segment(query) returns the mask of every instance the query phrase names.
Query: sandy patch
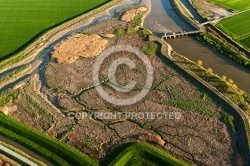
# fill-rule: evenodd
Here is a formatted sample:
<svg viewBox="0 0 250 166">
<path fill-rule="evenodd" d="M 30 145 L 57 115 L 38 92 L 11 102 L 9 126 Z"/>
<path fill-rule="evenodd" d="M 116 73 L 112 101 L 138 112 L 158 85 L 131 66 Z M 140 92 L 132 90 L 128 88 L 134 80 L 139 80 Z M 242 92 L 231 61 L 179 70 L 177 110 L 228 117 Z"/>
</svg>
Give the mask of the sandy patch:
<svg viewBox="0 0 250 166">
<path fill-rule="evenodd" d="M 106 47 L 108 43 L 108 40 L 101 38 L 101 36 L 93 34 L 90 35 L 86 34 L 77 34 L 75 35 L 70 37 L 60 43 L 54 47 L 54 51 L 52 53 L 52 57 L 56 59 L 58 63 L 64 63 L 69 64 L 73 62 L 80 57 L 90 57 L 99 55 Z"/>
<path fill-rule="evenodd" d="M 0 107 L 0 112 L 2 112 L 6 115 L 8 115 L 8 114 L 13 112 L 17 110 L 17 106 L 7 107 L 9 106 L 5 106 L 1 108 Z"/>
<path fill-rule="evenodd" d="M 13 89 L 14 90 L 18 89 L 22 87 L 27 83 L 23 82 L 21 83 L 20 83 L 14 86 Z"/>
<path fill-rule="evenodd" d="M 204 0 L 191 0 L 191 2 L 201 13 L 204 17 L 210 16 L 216 14 L 221 15 L 219 16 L 227 17 L 232 15 L 233 13 L 230 12 L 225 9 L 224 8 L 214 4 L 208 1 Z"/>
<path fill-rule="evenodd" d="M 142 13 L 147 11 L 147 8 L 145 7 L 141 7 L 137 8 L 128 10 L 122 15 L 121 20 L 122 21 L 128 22 L 132 21 L 134 17 Z"/>
<path fill-rule="evenodd" d="M 140 136 L 139 135 L 139 140 L 153 142 L 158 144 L 162 146 L 166 145 L 165 144 L 165 141 L 161 139 L 161 137 L 157 135 L 154 135 L 150 133 L 146 134 L 144 134 Z"/>
<path fill-rule="evenodd" d="M 104 34 L 100 36 L 108 38 L 113 38 L 117 35 L 113 34 Z"/>
</svg>

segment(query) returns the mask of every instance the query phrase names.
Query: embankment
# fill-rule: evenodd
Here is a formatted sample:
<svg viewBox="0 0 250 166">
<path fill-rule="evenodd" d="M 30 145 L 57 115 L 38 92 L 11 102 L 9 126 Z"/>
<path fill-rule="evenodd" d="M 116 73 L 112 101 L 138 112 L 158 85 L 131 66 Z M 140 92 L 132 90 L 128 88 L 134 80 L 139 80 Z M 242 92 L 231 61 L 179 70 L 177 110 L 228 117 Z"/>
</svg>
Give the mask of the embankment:
<svg viewBox="0 0 250 166">
<path fill-rule="evenodd" d="M 226 109 L 227 113 L 233 116 L 235 120 L 236 135 L 238 140 L 237 145 L 240 151 L 246 162 L 246 166 L 250 164 L 250 125 L 249 127 L 250 122 L 249 118 L 242 109 L 241 109 L 229 99 L 215 88 L 195 74 L 173 58 L 173 57 L 168 55 L 169 51 L 166 47 L 162 47 L 161 52 L 164 57 L 170 62 L 173 64 L 173 67 L 182 73 L 188 79 L 195 84 L 200 87 L 216 101 L 220 103 L 229 107 L 231 109 Z M 157 37 L 152 35 L 149 38 L 150 41 L 155 41 L 161 43 L 162 46 L 167 44 L 166 43 Z"/>
</svg>

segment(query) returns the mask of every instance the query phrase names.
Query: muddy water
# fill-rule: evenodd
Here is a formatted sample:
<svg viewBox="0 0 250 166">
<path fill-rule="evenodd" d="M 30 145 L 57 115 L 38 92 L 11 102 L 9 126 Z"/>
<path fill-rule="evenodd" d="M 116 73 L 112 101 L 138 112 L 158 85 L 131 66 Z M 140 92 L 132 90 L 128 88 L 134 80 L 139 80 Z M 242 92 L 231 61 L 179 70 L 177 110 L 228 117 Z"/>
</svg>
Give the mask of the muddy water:
<svg viewBox="0 0 250 166">
<path fill-rule="evenodd" d="M 177 52 L 196 62 L 198 60 L 203 60 L 203 66 L 207 68 L 209 67 L 213 69 L 214 73 L 215 73 L 221 76 L 224 75 L 228 78 L 233 79 L 236 84 L 243 90 L 248 93 L 250 93 L 250 72 L 243 67 L 233 62 L 229 59 L 223 55 L 216 52 L 211 47 L 200 42 L 193 37 L 181 37 L 183 38 L 171 39 L 166 40 L 174 49 Z M 187 31 L 193 29 L 182 20 L 181 20 L 172 8 L 171 4 L 170 4 L 169 0 L 151 0 L 152 4 L 152 8 L 151 12 L 145 21 L 144 26 L 150 30 L 158 35 L 169 30 L 177 32 L 182 30 Z"/>
<path fill-rule="evenodd" d="M 169 0 L 151 0 L 151 11 L 150 13 L 145 20 L 144 25 L 144 27 L 148 29 L 157 34 L 162 35 L 162 33 L 172 32 L 189 31 L 193 30 L 193 27 L 189 26 L 186 22 L 182 21 L 179 17 L 174 11 L 171 5 Z"/>
</svg>

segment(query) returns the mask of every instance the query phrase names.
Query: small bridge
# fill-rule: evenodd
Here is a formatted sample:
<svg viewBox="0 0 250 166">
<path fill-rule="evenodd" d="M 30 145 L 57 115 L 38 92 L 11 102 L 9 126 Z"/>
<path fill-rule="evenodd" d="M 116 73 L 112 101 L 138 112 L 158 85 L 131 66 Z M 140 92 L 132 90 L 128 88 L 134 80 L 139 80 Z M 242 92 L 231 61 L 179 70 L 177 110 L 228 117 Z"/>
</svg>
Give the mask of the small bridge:
<svg viewBox="0 0 250 166">
<path fill-rule="evenodd" d="M 191 35 L 197 34 L 201 32 L 200 30 L 195 30 L 197 31 L 191 31 L 187 32 L 183 31 L 181 32 L 175 32 L 168 34 L 163 34 L 165 35 L 161 37 L 164 39 L 169 39 L 179 37 Z"/>
</svg>

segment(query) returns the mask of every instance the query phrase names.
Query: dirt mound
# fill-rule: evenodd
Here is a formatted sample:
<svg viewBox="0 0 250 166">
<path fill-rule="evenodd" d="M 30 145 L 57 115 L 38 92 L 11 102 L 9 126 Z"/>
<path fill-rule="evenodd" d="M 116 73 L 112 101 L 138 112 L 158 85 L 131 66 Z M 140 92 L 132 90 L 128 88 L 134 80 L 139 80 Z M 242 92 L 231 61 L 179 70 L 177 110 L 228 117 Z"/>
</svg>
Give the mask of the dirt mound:
<svg viewBox="0 0 250 166">
<path fill-rule="evenodd" d="M 146 9 L 148 8 L 143 7 L 139 7 L 139 8 L 127 10 L 122 16 L 121 19 L 121 21 L 125 21 L 128 22 L 132 21 L 134 17 L 148 10 Z"/>
<path fill-rule="evenodd" d="M 105 34 L 100 36 L 108 38 L 113 38 L 117 35 L 113 34 Z"/>
<path fill-rule="evenodd" d="M 0 112 L 2 112 L 6 115 L 8 115 L 8 114 L 13 112 L 17 110 L 17 106 L 10 107 L 6 106 L 5 106 L 1 108 L 0 107 Z"/>
<path fill-rule="evenodd" d="M 58 63 L 66 63 L 68 64 L 73 62 L 80 57 L 90 57 L 99 55 L 106 47 L 108 43 L 108 40 L 104 39 L 101 38 L 101 36 L 93 34 L 90 35 L 86 34 L 77 34 L 75 35 L 70 37 L 60 43 L 56 46 L 55 45 L 54 50 L 52 53 L 52 57 L 56 59 Z"/>
<path fill-rule="evenodd" d="M 154 142 L 162 146 L 166 145 L 165 144 L 165 141 L 161 139 L 161 137 L 157 135 L 154 135 L 150 133 L 146 134 L 144 134 L 139 136 L 139 140 L 146 141 Z"/>
</svg>

